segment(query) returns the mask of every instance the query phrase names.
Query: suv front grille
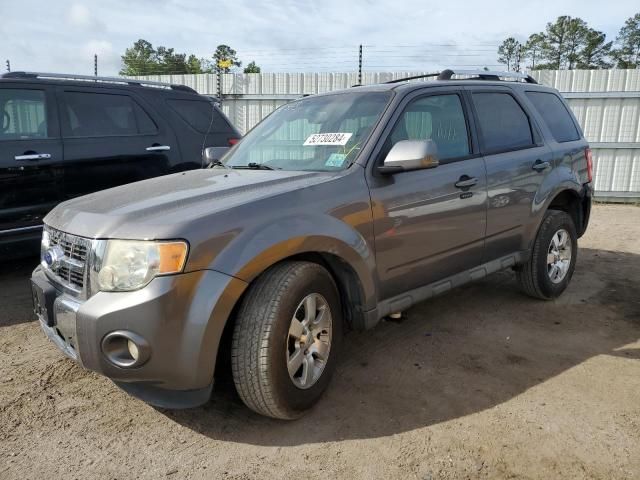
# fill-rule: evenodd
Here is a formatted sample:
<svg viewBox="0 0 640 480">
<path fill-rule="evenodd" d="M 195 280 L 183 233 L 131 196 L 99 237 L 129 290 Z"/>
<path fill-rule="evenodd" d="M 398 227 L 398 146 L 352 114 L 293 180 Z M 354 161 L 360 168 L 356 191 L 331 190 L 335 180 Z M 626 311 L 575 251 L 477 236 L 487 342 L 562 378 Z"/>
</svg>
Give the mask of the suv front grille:
<svg viewBox="0 0 640 480">
<path fill-rule="evenodd" d="M 51 265 L 43 262 L 46 274 L 57 284 L 76 294 L 80 294 L 84 293 L 85 282 L 87 271 L 86 265 L 91 243 L 90 239 L 73 235 L 45 226 L 45 230 L 49 236 L 49 250 L 59 246 L 63 256 Z"/>
</svg>

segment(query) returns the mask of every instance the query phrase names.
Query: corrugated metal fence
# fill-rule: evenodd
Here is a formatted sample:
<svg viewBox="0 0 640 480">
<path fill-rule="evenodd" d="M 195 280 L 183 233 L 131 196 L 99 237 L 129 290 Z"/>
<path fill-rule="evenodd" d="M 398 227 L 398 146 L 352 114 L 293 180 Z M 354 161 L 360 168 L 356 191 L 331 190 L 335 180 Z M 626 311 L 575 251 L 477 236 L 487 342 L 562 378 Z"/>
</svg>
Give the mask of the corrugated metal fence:
<svg viewBox="0 0 640 480">
<path fill-rule="evenodd" d="M 581 125 L 594 153 L 596 193 L 602 197 L 610 197 L 640 199 L 640 70 L 588 70 L 586 71 L 548 71 L 532 72 L 540 83 L 556 88 L 564 95 Z"/>
<path fill-rule="evenodd" d="M 540 83 L 557 88 L 567 99 L 591 144 L 594 153 L 596 194 L 601 197 L 640 199 L 640 70 L 589 70 L 585 71 L 536 71 L 531 73 Z M 222 109 L 241 132 L 245 133 L 257 123 L 275 109 L 291 100 L 306 94 L 320 93 L 349 87 L 357 83 L 357 73 L 267 73 L 263 74 L 226 74 L 222 76 Z M 217 75 L 204 74 L 200 75 L 176 75 L 144 77 L 153 80 L 187 85 L 204 94 L 218 95 Z M 372 84 L 418 74 L 422 72 L 365 72 L 363 76 L 363 84 Z"/>
</svg>

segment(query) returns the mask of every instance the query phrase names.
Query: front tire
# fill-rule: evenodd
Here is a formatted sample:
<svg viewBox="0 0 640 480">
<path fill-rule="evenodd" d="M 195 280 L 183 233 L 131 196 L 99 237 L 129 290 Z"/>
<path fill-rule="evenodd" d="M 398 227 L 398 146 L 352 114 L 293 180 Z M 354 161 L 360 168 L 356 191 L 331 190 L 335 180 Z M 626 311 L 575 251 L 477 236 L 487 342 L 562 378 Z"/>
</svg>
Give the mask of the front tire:
<svg viewBox="0 0 640 480">
<path fill-rule="evenodd" d="M 287 261 L 273 267 L 260 276 L 250 287 L 241 304 L 236 320 L 233 336 L 231 357 L 234 382 L 241 398 L 248 407 L 261 414 L 280 419 L 296 419 L 317 402 L 327 386 L 333 373 L 342 335 L 342 312 L 338 290 L 329 272 L 318 264 L 299 261 Z"/>
<path fill-rule="evenodd" d="M 548 300 L 556 298 L 564 292 L 568 285 L 574 272 L 578 249 L 576 228 L 572 219 L 565 211 L 547 210 L 535 240 L 530 258 L 526 263 L 516 270 L 517 279 L 524 293 L 535 298 Z"/>
</svg>

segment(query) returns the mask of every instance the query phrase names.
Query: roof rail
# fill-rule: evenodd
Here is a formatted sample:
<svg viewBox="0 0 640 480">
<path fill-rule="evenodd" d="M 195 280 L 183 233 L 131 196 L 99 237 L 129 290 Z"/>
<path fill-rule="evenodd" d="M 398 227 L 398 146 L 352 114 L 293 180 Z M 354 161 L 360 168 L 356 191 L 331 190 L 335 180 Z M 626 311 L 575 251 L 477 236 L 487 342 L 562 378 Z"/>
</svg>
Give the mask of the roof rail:
<svg viewBox="0 0 640 480">
<path fill-rule="evenodd" d="M 431 73 L 413 76 L 396 79 L 384 82 L 386 84 L 400 83 L 406 81 L 417 79 L 433 77 L 438 77 L 441 73 L 439 72 L 437 73 Z"/>
<path fill-rule="evenodd" d="M 89 82 L 100 83 L 110 83 L 114 84 L 138 86 L 168 89 L 193 93 L 197 93 L 195 90 L 188 86 L 154 81 L 116 77 L 92 76 L 85 75 L 65 74 L 18 71 L 4 73 L 0 78 L 14 78 L 18 79 L 33 78 L 43 79 L 64 80 Z"/>
<path fill-rule="evenodd" d="M 469 76 L 465 80 L 484 80 L 499 81 L 503 78 L 512 78 L 519 82 L 521 80 L 527 83 L 535 84 L 539 83 L 534 78 L 529 75 L 518 72 L 502 71 L 472 70 L 455 70 L 447 69 L 440 72 L 413 76 L 389 81 L 384 83 L 399 83 L 415 79 L 433 77 L 437 77 L 437 80 L 451 80 L 454 75 L 460 75 Z"/>
<path fill-rule="evenodd" d="M 527 83 L 537 84 L 537 81 L 529 75 L 518 72 L 506 71 L 471 70 L 456 70 L 446 69 L 440 73 L 438 80 L 450 80 L 453 75 L 463 75 L 471 77 L 470 80 L 474 80 L 478 79 L 483 80 L 499 80 L 502 78 L 512 78 L 517 81 L 522 80 Z"/>
</svg>

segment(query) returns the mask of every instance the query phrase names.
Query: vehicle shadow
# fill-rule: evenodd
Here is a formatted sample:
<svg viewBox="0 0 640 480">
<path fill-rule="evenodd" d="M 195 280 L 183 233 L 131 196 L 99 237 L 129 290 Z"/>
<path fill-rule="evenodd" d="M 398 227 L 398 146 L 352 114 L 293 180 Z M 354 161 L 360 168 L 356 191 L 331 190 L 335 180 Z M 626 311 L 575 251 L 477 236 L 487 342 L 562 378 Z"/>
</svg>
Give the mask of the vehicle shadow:
<svg viewBox="0 0 640 480">
<path fill-rule="evenodd" d="M 0 328 L 36 320 L 32 307 L 30 277 L 33 270 L 38 264 L 39 260 L 37 256 L 30 256 L 16 260 L 10 260 L 0 261 Z"/>
<path fill-rule="evenodd" d="M 303 418 L 293 422 L 284 422 L 262 417 L 242 405 L 229 378 L 218 381 L 211 401 L 203 407 L 185 411 L 161 411 L 170 419 L 203 435 L 220 440 L 259 445 L 284 446 L 330 441 L 388 436 L 458 418 L 494 407 L 598 355 L 613 355 L 640 361 L 640 349 L 628 346 L 640 339 L 640 303 L 636 292 L 640 282 L 640 255 L 581 248 L 577 269 L 570 287 L 560 299 L 548 302 L 527 298 L 518 291 L 513 271 L 502 272 L 412 308 L 401 322 L 383 322 L 369 332 L 351 332 L 346 336 L 339 366 L 328 390 L 317 406 Z"/>
</svg>

